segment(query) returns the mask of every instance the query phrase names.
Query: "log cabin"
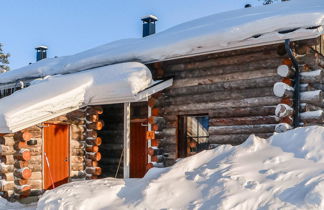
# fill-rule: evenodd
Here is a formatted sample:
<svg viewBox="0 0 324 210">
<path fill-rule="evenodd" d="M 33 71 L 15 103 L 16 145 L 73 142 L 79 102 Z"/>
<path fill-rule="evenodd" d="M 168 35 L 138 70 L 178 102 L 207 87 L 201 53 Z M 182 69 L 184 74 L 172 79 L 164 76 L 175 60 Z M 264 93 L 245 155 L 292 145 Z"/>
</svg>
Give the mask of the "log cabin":
<svg viewBox="0 0 324 210">
<path fill-rule="evenodd" d="M 143 17 L 143 39 L 123 40 L 70 56 L 55 58 L 46 58 L 46 47 L 37 48 L 37 62 L 33 64 L 0 75 L 0 146 L 1 150 L 0 185 L 1 196 L 9 200 L 16 200 L 41 195 L 44 191 L 72 181 L 110 177 L 121 178 L 142 178 L 150 168 L 171 166 L 177 160 L 223 144 L 239 145 L 252 134 L 266 138 L 277 132 L 283 132 L 299 126 L 322 125 L 324 121 L 323 107 L 324 29 L 324 7 L 319 0 L 290 2 L 257 8 L 249 8 L 213 15 L 176 26 L 163 32 L 154 34 L 157 18 L 153 16 Z"/>
</svg>

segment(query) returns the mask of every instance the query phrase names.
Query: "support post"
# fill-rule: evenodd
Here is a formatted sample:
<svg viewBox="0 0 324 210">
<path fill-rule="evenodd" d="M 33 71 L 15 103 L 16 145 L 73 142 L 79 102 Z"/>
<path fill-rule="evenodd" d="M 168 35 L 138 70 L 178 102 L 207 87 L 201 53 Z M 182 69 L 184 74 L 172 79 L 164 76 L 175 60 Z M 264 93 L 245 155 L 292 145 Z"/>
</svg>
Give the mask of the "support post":
<svg viewBox="0 0 324 210">
<path fill-rule="evenodd" d="M 294 89 L 293 102 L 294 115 L 293 124 L 294 128 L 299 127 L 300 125 L 300 76 L 299 65 L 295 57 L 294 56 L 290 46 L 290 40 L 288 39 L 286 40 L 285 41 L 285 48 L 288 55 L 292 62 L 295 69 L 294 85 Z"/>
<path fill-rule="evenodd" d="M 130 174 L 130 103 L 128 102 L 129 103 L 124 103 L 124 162 L 124 172 L 123 170 L 124 179 L 129 178 Z"/>
</svg>

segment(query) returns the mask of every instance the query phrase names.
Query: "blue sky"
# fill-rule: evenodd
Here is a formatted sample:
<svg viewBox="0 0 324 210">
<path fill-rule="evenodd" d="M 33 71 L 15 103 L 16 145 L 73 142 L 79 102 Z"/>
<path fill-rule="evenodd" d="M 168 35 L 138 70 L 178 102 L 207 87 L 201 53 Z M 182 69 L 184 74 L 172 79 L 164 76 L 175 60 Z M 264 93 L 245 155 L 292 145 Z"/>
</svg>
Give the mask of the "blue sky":
<svg viewBox="0 0 324 210">
<path fill-rule="evenodd" d="M 3 19 L 0 36 L 0 42 L 4 44 L 4 50 L 11 54 L 10 63 L 11 70 L 26 65 L 30 62 L 35 62 L 35 52 L 34 47 L 41 45 L 47 45 L 49 48 L 48 57 L 61 56 L 73 54 L 109 42 L 120 39 L 134 37 L 141 37 L 142 29 L 140 18 L 149 14 L 153 14 L 159 17 L 159 21 L 157 24 L 157 32 L 164 30 L 177 24 L 208 15 L 225 11 L 242 8 L 247 2 L 257 6 L 261 3 L 256 0 L 144 0 L 63 0 L 12 0 L 1 2 L 1 14 Z"/>
</svg>

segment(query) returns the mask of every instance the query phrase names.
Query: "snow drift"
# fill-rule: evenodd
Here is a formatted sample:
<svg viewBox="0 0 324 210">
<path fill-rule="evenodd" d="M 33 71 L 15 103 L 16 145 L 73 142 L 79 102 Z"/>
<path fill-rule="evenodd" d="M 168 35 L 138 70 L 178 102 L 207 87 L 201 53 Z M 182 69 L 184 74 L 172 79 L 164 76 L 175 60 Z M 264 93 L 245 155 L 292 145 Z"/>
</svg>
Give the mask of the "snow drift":
<svg viewBox="0 0 324 210">
<path fill-rule="evenodd" d="M 92 181 L 85 181 L 70 183 L 45 193 L 39 201 L 37 209 L 55 210 L 71 209 L 84 210 L 107 209 L 238 209 L 324 209 L 324 127 L 315 126 L 311 127 L 300 128 L 280 134 L 276 134 L 269 139 L 262 139 L 251 135 L 244 144 L 237 146 L 222 145 L 212 150 L 202 152 L 194 156 L 181 160 L 171 168 L 151 169 L 143 179 L 136 179 L 118 180 L 110 178 Z"/>
<path fill-rule="evenodd" d="M 157 34 L 143 38 L 128 39 L 114 42 L 101 46 L 70 56 L 44 59 L 34 64 L 4 73 L 0 75 L 0 83 L 6 83 L 13 82 L 20 79 L 27 78 L 43 77 L 49 75 L 64 74 L 117 63 L 133 61 L 138 61 L 143 63 L 147 63 L 203 53 L 208 53 L 218 51 L 224 51 L 238 48 L 251 47 L 256 45 L 282 42 L 286 39 L 298 40 L 316 37 L 323 34 L 324 18 L 324 5 L 322 0 L 296 0 L 288 2 L 258 7 L 238 10 L 212 15 L 185 23 L 179 25 Z"/>
</svg>

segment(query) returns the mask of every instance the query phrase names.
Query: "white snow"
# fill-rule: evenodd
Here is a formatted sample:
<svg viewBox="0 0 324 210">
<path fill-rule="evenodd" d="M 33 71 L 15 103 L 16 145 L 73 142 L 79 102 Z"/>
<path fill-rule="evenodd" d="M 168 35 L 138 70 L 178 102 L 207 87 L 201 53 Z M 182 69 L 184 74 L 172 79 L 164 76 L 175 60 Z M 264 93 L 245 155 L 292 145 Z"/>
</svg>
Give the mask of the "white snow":
<svg viewBox="0 0 324 210">
<path fill-rule="evenodd" d="M 151 169 L 143 179 L 131 179 L 121 180 L 109 178 L 100 180 L 75 182 L 67 184 L 45 193 L 38 203 L 37 209 L 53 210 L 62 209 L 76 210 L 117 209 L 205 209 L 209 210 L 226 209 L 324 209 L 324 127 L 315 126 L 311 127 L 300 128 L 276 135 L 266 140 L 251 135 L 246 142 L 239 146 L 222 145 L 213 150 L 205 151 L 193 156 L 179 161 L 171 168 Z"/>
<path fill-rule="evenodd" d="M 130 101 L 135 98 L 138 93 L 153 84 L 152 76 L 150 70 L 143 64 L 132 62 L 107 66 L 81 72 L 71 74 L 51 76 L 44 79 L 32 82 L 31 86 L 18 91 L 11 95 L 0 100 L 0 133 L 5 133 L 17 131 L 36 124 L 77 109 L 85 105 L 102 104 L 119 103 L 125 101 Z"/>
<path fill-rule="evenodd" d="M 147 63 L 203 53 L 224 51 L 229 50 L 273 43 L 281 42 L 285 39 L 299 40 L 309 38 L 313 38 L 323 34 L 324 18 L 324 5 L 322 0 L 295 0 L 278 4 L 238 10 L 212 15 L 185 23 L 179 25 L 157 34 L 143 38 L 137 38 L 117 41 L 101 46 L 70 56 L 55 58 L 49 58 L 27 66 L 1 74 L 0 77 L 0 83 L 9 83 L 24 78 L 37 77 L 74 72 L 105 65 L 133 61 L 138 61 L 143 63 Z M 281 31 L 291 29 L 297 29 L 289 33 L 278 33 Z M 318 28 L 308 28 L 318 26 Z"/>
</svg>

